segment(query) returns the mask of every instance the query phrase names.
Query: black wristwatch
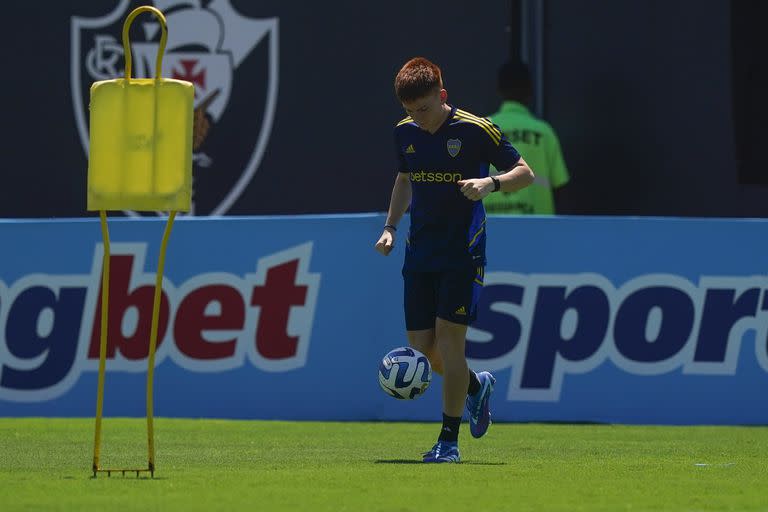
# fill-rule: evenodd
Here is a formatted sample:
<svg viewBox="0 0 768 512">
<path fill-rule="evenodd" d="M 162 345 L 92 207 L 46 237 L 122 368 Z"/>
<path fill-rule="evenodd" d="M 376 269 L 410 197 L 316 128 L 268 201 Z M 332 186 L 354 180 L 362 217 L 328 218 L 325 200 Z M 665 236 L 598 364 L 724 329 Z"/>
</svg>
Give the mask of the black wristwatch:
<svg viewBox="0 0 768 512">
<path fill-rule="evenodd" d="M 494 186 L 494 188 L 492 192 L 495 192 L 500 190 L 500 181 L 498 178 L 491 176 Z"/>
</svg>

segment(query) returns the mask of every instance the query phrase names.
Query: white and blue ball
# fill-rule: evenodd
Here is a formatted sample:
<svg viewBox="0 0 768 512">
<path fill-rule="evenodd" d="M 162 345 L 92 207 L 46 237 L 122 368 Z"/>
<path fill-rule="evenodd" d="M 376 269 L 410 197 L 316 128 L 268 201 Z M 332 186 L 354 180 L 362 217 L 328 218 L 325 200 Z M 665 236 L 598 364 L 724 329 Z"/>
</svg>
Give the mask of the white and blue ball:
<svg viewBox="0 0 768 512">
<path fill-rule="evenodd" d="M 399 347 L 386 354 L 380 363 L 378 373 L 380 386 L 388 394 L 398 399 L 413 399 L 424 393 L 430 384 L 432 375 L 430 363 L 423 353 L 408 347 Z"/>
</svg>

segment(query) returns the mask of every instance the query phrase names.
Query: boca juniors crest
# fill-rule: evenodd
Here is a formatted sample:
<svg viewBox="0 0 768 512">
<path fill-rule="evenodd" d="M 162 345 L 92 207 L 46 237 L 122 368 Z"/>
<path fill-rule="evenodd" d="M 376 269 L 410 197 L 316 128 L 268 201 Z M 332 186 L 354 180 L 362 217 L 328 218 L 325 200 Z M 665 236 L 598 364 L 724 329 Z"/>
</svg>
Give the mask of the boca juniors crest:
<svg viewBox="0 0 768 512">
<path fill-rule="evenodd" d="M 451 157 L 456 157 L 460 151 L 462 144 L 461 140 L 457 139 L 448 139 L 447 142 L 447 151 Z"/>
<path fill-rule="evenodd" d="M 193 194 L 191 215 L 221 215 L 226 213 L 246 188 L 259 167 L 268 142 L 276 109 L 278 82 L 278 18 L 247 18 L 233 8 L 228 0 L 153 0 L 152 4 L 163 12 L 168 21 L 168 39 L 163 61 L 162 76 L 191 81 L 195 87 L 195 134 L 193 142 Z M 95 81 L 124 77 L 123 22 L 132 9 L 150 2 L 122 0 L 112 12 L 100 18 L 73 17 L 71 25 L 71 82 L 73 105 L 80 138 L 87 155 L 89 143 L 88 108 L 90 86 Z M 131 32 L 134 78 L 153 78 L 161 31 L 156 19 L 146 14 L 135 21 Z"/>
</svg>

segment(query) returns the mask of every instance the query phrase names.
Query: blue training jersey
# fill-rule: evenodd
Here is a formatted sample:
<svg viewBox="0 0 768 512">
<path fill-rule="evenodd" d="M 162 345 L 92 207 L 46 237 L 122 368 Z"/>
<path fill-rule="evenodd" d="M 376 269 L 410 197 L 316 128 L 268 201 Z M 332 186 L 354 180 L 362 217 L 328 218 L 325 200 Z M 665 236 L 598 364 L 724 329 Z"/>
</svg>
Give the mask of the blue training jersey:
<svg viewBox="0 0 768 512">
<path fill-rule="evenodd" d="M 488 120 L 453 107 L 448 117 L 434 135 L 422 129 L 409 117 L 399 122 L 394 131 L 399 164 L 398 172 L 409 174 L 412 192 L 410 211 L 411 221 L 407 241 L 404 270 L 437 271 L 486 264 L 485 247 L 486 238 L 485 213 L 482 201 L 471 201 L 462 194 L 457 182 L 464 179 L 488 177 L 490 164 L 501 170 L 506 170 L 516 165 L 521 157 L 497 126 Z"/>
</svg>

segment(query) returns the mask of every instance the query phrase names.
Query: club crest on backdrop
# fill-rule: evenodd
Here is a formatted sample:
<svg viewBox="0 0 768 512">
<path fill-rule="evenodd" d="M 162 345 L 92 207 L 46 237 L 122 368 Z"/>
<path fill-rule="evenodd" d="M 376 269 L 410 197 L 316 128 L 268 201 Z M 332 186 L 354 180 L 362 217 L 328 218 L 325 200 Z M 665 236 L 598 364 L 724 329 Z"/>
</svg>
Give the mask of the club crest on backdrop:
<svg viewBox="0 0 768 512">
<path fill-rule="evenodd" d="M 193 194 L 191 215 L 225 215 L 246 189 L 262 161 L 271 131 L 276 109 L 278 82 L 278 18 L 248 18 L 236 11 L 227 0 L 153 0 L 152 4 L 165 13 L 168 23 L 168 40 L 163 63 L 163 77 L 191 81 L 195 86 L 195 131 L 193 143 Z M 121 78 L 124 74 L 124 54 L 121 31 L 124 19 L 133 8 L 151 2 L 130 0 L 122 0 L 112 12 L 100 18 L 73 17 L 71 21 L 71 88 L 74 111 L 81 142 L 87 156 L 89 143 L 88 108 L 89 88 L 94 81 Z M 135 78 L 153 77 L 160 34 L 159 24 L 149 16 L 137 20 L 131 36 Z M 137 212 L 124 212 L 135 217 Z"/>
</svg>

